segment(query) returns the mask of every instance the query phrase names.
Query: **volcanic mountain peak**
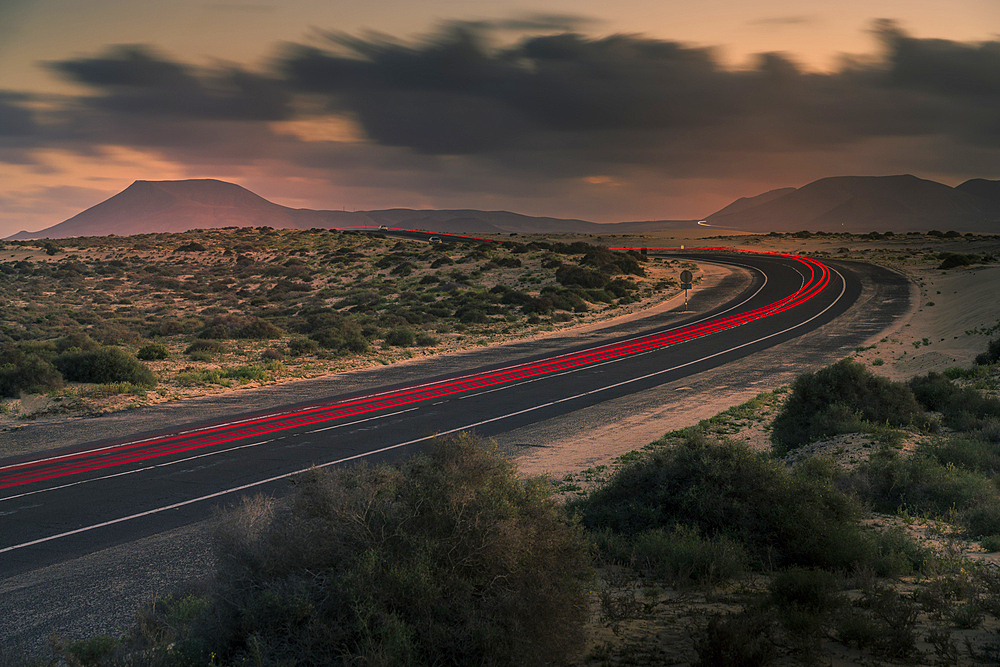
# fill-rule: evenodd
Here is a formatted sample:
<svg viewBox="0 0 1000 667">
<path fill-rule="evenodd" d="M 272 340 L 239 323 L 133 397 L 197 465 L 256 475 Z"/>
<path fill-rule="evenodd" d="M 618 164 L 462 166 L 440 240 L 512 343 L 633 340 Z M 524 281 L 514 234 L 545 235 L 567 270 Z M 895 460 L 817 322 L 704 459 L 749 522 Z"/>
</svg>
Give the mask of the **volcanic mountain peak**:
<svg viewBox="0 0 1000 667">
<path fill-rule="evenodd" d="M 189 179 L 185 180 L 153 181 L 137 180 L 119 195 L 139 196 L 144 198 L 155 197 L 162 199 L 162 193 L 177 199 L 210 206 L 247 206 L 255 208 L 285 208 L 266 199 L 239 185 L 214 179 Z"/>
</svg>

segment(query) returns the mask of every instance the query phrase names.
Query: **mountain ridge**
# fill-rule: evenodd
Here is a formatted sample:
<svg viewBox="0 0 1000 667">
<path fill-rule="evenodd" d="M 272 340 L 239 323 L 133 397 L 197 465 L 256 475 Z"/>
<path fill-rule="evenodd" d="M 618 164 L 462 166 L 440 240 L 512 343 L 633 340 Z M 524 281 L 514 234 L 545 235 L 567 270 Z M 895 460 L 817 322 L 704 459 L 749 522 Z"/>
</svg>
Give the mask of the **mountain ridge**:
<svg viewBox="0 0 1000 667">
<path fill-rule="evenodd" d="M 697 220 L 661 220 L 606 223 L 470 209 L 416 209 L 400 208 L 366 211 L 296 209 L 276 204 L 239 185 L 214 179 L 190 179 L 167 181 L 138 180 L 118 194 L 55 225 L 36 232 L 21 231 L 8 240 L 178 232 L 200 228 L 264 226 L 299 229 L 395 226 L 447 233 L 566 233 L 575 234 L 618 233 L 647 233 L 693 226 Z M 907 174 L 888 176 L 842 176 L 823 178 L 797 188 L 779 188 L 751 197 L 742 197 L 702 220 L 713 227 L 749 232 L 792 231 L 928 231 L 935 228 L 977 232 L 1000 233 L 1000 180 L 972 179 L 953 187 Z"/>
</svg>

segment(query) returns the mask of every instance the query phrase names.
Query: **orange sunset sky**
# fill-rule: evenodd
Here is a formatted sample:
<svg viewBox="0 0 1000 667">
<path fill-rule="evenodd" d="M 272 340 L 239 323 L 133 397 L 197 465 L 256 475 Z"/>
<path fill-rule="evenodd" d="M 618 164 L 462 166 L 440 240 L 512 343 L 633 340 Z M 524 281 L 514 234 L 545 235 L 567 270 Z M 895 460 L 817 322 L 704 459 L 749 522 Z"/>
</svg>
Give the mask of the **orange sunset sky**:
<svg viewBox="0 0 1000 667">
<path fill-rule="evenodd" d="M 909 173 L 954 185 L 972 177 L 1000 178 L 1000 4 L 995 0 L 740 1 L 546 0 L 542 3 L 431 0 L 236 2 L 113 0 L 3 0 L 0 4 L 0 236 L 51 226 L 143 179 L 216 178 L 236 182 L 282 205 L 323 209 L 476 208 L 602 221 L 698 218 L 742 197 L 827 176 Z"/>
</svg>

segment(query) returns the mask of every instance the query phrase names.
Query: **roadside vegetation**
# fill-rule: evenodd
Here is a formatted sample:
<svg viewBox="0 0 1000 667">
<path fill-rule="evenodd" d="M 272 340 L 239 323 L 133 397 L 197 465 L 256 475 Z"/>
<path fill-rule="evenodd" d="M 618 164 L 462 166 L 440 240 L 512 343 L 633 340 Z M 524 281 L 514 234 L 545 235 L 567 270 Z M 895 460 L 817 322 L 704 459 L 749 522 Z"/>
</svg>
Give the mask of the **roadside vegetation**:
<svg viewBox="0 0 1000 667">
<path fill-rule="evenodd" d="M 536 240 L 527 242 L 432 244 L 350 232 L 233 228 L 166 234 L 13 242 L 0 247 L 0 395 L 5 413 L 31 418 L 48 414 L 87 413 L 113 406 L 108 399 L 117 395 L 133 406 L 188 395 L 197 388 L 215 389 L 301 377 L 408 358 L 418 354 L 478 345 L 563 326 L 670 292 L 677 284 L 638 253 L 613 252 L 589 243 Z M 19 399 L 41 394 L 48 397 L 42 408 L 30 409 Z"/>
<path fill-rule="evenodd" d="M 980 555 L 1000 548 L 1000 404 L 990 386 L 1000 380 L 1000 369 L 988 354 L 976 365 L 891 384 L 849 360 L 801 377 L 787 390 L 766 394 L 620 458 L 610 469 L 590 470 L 567 480 L 519 479 L 513 465 L 474 437 L 463 435 L 435 441 L 428 453 L 398 464 L 308 471 L 283 498 L 254 497 L 218 516 L 214 537 L 217 567 L 204 581 L 159 598 L 143 610 L 125 635 L 51 644 L 48 655 L 5 658 L 7 665 L 324 665 L 541 664 L 611 665 L 676 663 L 698 665 L 845 664 L 977 664 L 1000 659 L 1000 566 Z M 847 430 L 870 436 L 873 448 L 867 460 L 847 468 L 829 456 L 795 457 L 799 448 Z M 764 420 L 782 452 L 758 451 L 732 435 Z M 777 430 L 782 423 L 799 424 L 802 410 L 841 415 L 826 429 Z M 873 405 L 883 423 L 873 424 L 864 409 Z M 885 438 L 886 428 L 907 437 Z M 865 396 L 863 405 L 844 397 Z"/>
</svg>

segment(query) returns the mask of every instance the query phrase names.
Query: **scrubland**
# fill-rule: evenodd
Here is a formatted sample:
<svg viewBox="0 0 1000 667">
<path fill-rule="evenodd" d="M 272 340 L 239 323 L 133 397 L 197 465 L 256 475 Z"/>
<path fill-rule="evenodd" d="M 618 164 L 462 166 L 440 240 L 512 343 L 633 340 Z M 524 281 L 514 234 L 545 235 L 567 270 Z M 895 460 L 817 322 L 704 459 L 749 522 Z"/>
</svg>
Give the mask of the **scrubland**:
<svg viewBox="0 0 1000 667">
<path fill-rule="evenodd" d="M 281 499 L 256 497 L 218 517 L 214 533 L 217 567 L 203 578 L 151 602 L 122 635 L 56 640 L 40 655 L 5 653 L 6 663 L 105 665 L 146 664 L 284 665 L 565 664 L 577 665 L 994 664 L 1000 660 L 1000 347 L 991 311 L 974 302 L 943 319 L 936 315 L 937 290 L 977 271 L 991 272 L 996 239 L 939 235 L 899 239 L 840 236 L 719 239 L 715 245 L 769 243 L 778 248 L 881 261 L 907 272 L 920 288 L 919 303 L 897 331 L 837 362 L 694 425 L 669 429 L 663 438 L 586 470 L 549 469 L 556 474 L 528 477 L 471 434 L 436 442 L 430 453 L 394 466 L 366 466 L 303 475 Z"/>
<path fill-rule="evenodd" d="M 345 232 L 274 230 L 264 228 L 12 243 L 0 250 L 0 424 L 10 429 L 28 420 L 80 416 L 309 377 L 491 344 L 627 313 L 676 293 L 680 261 L 647 260 L 638 253 L 613 253 L 592 244 L 505 239 L 505 243 L 428 244 Z"/>
</svg>

